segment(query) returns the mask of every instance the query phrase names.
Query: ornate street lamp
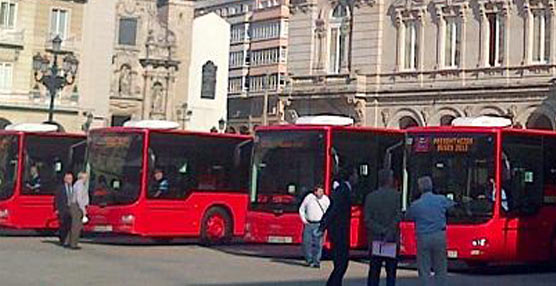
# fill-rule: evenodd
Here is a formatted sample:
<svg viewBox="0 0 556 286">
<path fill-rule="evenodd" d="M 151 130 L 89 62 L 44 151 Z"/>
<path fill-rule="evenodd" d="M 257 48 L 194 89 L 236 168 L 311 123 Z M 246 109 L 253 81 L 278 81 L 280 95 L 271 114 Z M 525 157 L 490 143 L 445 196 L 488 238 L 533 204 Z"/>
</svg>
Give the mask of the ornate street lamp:
<svg viewBox="0 0 556 286">
<path fill-rule="evenodd" d="M 61 49 L 62 39 L 57 35 L 52 41 L 52 53 L 54 57 L 51 65 L 50 61 L 46 55 L 42 56 L 38 52 L 33 58 L 33 67 L 35 80 L 41 83 L 48 89 L 50 96 L 50 101 L 48 117 L 48 122 L 53 123 L 54 101 L 57 91 L 68 85 L 72 85 L 75 81 L 79 62 L 73 54 L 67 54 L 64 58 L 62 68 L 58 67 L 58 57 L 61 53 Z"/>
</svg>

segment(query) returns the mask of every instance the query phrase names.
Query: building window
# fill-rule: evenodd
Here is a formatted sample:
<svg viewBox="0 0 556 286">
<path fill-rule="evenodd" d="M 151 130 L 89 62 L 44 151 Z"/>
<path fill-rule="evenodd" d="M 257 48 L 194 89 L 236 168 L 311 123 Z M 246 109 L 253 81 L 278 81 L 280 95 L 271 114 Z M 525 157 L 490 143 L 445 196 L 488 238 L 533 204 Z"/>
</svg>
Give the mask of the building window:
<svg viewBox="0 0 556 286">
<path fill-rule="evenodd" d="M 549 14 L 544 10 L 532 10 L 533 34 L 532 56 L 533 62 L 540 63 L 545 63 L 549 62 L 550 52 L 550 23 L 551 19 Z"/>
<path fill-rule="evenodd" d="M 408 20 L 404 22 L 404 26 L 405 30 L 404 35 L 404 69 L 409 70 L 415 70 L 418 64 L 419 46 L 418 42 L 419 36 L 419 25 L 418 21 L 414 20 Z"/>
<path fill-rule="evenodd" d="M 0 4 L 0 28 L 5 29 L 12 29 L 15 27 L 16 7 L 16 3 L 13 3 L 13 1 L 1 1 Z"/>
<path fill-rule="evenodd" d="M 266 22 L 256 23 L 252 24 L 250 33 L 252 40 L 259 40 L 268 39 L 279 38 L 281 33 L 281 24 L 280 20 L 275 22 Z"/>
<path fill-rule="evenodd" d="M 231 93 L 238 93 L 242 91 L 243 87 L 243 79 L 244 78 L 240 77 L 229 78 L 228 88 L 228 92 Z"/>
<path fill-rule="evenodd" d="M 231 42 L 233 43 L 240 42 L 244 41 L 245 37 L 245 25 L 241 24 L 239 25 L 232 25 L 231 28 Z"/>
<path fill-rule="evenodd" d="M 347 41 L 347 35 L 348 33 L 347 28 L 348 16 L 349 12 L 347 6 L 339 3 L 333 11 L 331 17 L 329 35 L 330 35 L 329 58 L 329 62 L 328 64 L 330 73 L 339 73 L 343 64 L 345 60 L 346 47 Z"/>
<path fill-rule="evenodd" d="M 249 91 L 255 92 L 259 91 L 270 90 L 275 90 L 277 89 L 278 81 L 277 74 L 273 74 L 269 75 L 263 75 L 253 76 L 249 77 Z"/>
<path fill-rule="evenodd" d="M 118 43 L 121 45 L 126 45 L 135 46 L 136 44 L 137 23 L 137 19 L 135 18 L 121 18 L 119 21 L 119 26 Z"/>
<path fill-rule="evenodd" d="M 63 9 L 59 9 L 55 8 L 57 9 L 52 9 L 51 13 L 50 30 L 50 34 L 53 39 L 55 36 L 59 36 L 63 39 L 67 39 L 68 21 L 68 11 Z"/>
<path fill-rule="evenodd" d="M 444 46 L 445 44 L 444 53 L 444 67 L 457 67 L 460 65 L 461 47 L 461 23 L 459 18 L 455 17 L 446 17 L 445 20 L 446 25 Z"/>
<path fill-rule="evenodd" d="M 504 60 L 504 41 L 505 32 L 504 17 L 501 13 L 488 13 L 486 14 L 488 26 L 488 35 L 487 39 L 488 45 L 488 54 L 487 62 L 488 66 L 497 66 L 502 64 Z"/>
<path fill-rule="evenodd" d="M 279 58 L 280 54 L 279 52 L 279 48 L 271 48 L 273 49 L 269 49 L 257 50 L 251 51 L 251 62 L 252 66 L 266 65 L 278 63 L 280 59 Z"/>
<path fill-rule="evenodd" d="M 10 91 L 12 87 L 13 71 L 13 67 L 12 63 L 0 63 L 0 90 L 6 91 Z"/>
<path fill-rule="evenodd" d="M 238 52 L 232 52 L 230 53 L 229 64 L 230 68 L 234 68 L 241 67 L 244 65 L 244 51 L 240 51 Z"/>
<path fill-rule="evenodd" d="M 208 61 L 203 65 L 202 70 L 202 79 L 201 98 L 208 99 L 215 99 L 216 85 L 217 67 L 212 61 Z"/>
</svg>

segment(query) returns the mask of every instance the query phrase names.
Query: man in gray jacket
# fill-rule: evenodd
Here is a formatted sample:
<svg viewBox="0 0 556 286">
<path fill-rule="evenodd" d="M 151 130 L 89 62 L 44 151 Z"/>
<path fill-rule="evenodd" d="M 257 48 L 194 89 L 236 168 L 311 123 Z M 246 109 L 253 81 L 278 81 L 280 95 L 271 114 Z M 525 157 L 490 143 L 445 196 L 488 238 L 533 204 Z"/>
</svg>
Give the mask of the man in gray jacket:
<svg viewBox="0 0 556 286">
<path fill-rule="evenodd" d="M 364 219 L 366 227 L 369 244 L 369 248 L 370 264 L 368 280 L 368 286 L 379 286 L 380 272 L 384 262 L 387 278 L 386 282 L 387 286 L 395 286 L 397 264 L 398 262 L 396 257 L 386 257 L 373 255 L 373 241 L 392 243 L 399 244 L 399 223 L 401 219 L 401 198 L 400 194 L 394 187 L 394 180 L 393 171 L 388 169 L 383 169 L 378 172 L 378 182 L 379 188 L 367 195 L 364 207 Z"/>
</svg>

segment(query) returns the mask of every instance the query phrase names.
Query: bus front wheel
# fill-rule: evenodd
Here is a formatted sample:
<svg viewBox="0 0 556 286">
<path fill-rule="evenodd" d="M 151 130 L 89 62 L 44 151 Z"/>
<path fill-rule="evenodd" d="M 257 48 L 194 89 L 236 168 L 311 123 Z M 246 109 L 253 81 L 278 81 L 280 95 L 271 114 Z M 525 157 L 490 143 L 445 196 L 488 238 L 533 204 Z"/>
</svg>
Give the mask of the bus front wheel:
<svg viewBox="0 0 556 286">
<path fill-rule="evenodd" d="M 201 241 L 205 244 L 211 245 L 224 243 L 230 241 L 232 236 L 232 221 L 230 216 L 228 212 L 224 209 L 220 207 L 213 207 L 206 212 L 204 216 L 202 221 L 201 236 Z"/>
</svg>

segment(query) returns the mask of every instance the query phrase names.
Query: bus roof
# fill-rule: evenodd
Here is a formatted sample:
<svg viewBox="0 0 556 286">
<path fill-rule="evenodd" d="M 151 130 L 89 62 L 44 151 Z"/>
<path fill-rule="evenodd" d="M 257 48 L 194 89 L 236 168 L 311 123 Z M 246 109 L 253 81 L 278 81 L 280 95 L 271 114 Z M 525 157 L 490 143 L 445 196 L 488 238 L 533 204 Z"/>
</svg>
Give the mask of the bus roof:
<svg viewBox="0 0 556 286">
<path fill-rule="evenodd" d="M 51 132 L 38 132 L 22 131 L 4 130 L 0 130 L 0 135 L 30 135 L 46 137 L 73 137 L 75 138 L 80 137 L 84 138 L 87 136 L 83 133 L 77 133 L 57 132 L 59 131 Z"/>
<path fill-rule="evenodd" d="M 429 126 L 427 127 L 413 127 L 405 130 L 405 132 L 410 133 L 432 133 L 436 132 L 441 133 L 501 133 L 514 133 L 528 135 L 545 135 L 556 136 L 556 132 L 551 130 L 526 129 L 507 127 L 490 127 L 456 126 Z"/>
<path fill-rule="evenodd" d="M 403 134 L 403 130 L 372 127 L 354 126 L 349 126 L 327 125 L 311 125 L 287 124 L 285 125 L 281 125 L 263 126 L 256 128 L 255 132 L 262 131 L 276 131 L 299 130 L 341 130 L 357 132 L 373 132 L 382 133 Z"/>
<path fill-rule="evenodd" d="M 146 133 L 162 133 L 169 134 L 197 136 L 210 137 L 229 138 L 242 139 L 247 140 L 252 138 L 252 136 L 248 135 L 235 134 L 227 133 L 217 133 L 203 132 L 193 131 L 174 129 L 156 129 L 146 128 L 124 127 L 108 127 L 104 128 L 99 128 L 91 130 L 91 133 Z"/>
</svg>

